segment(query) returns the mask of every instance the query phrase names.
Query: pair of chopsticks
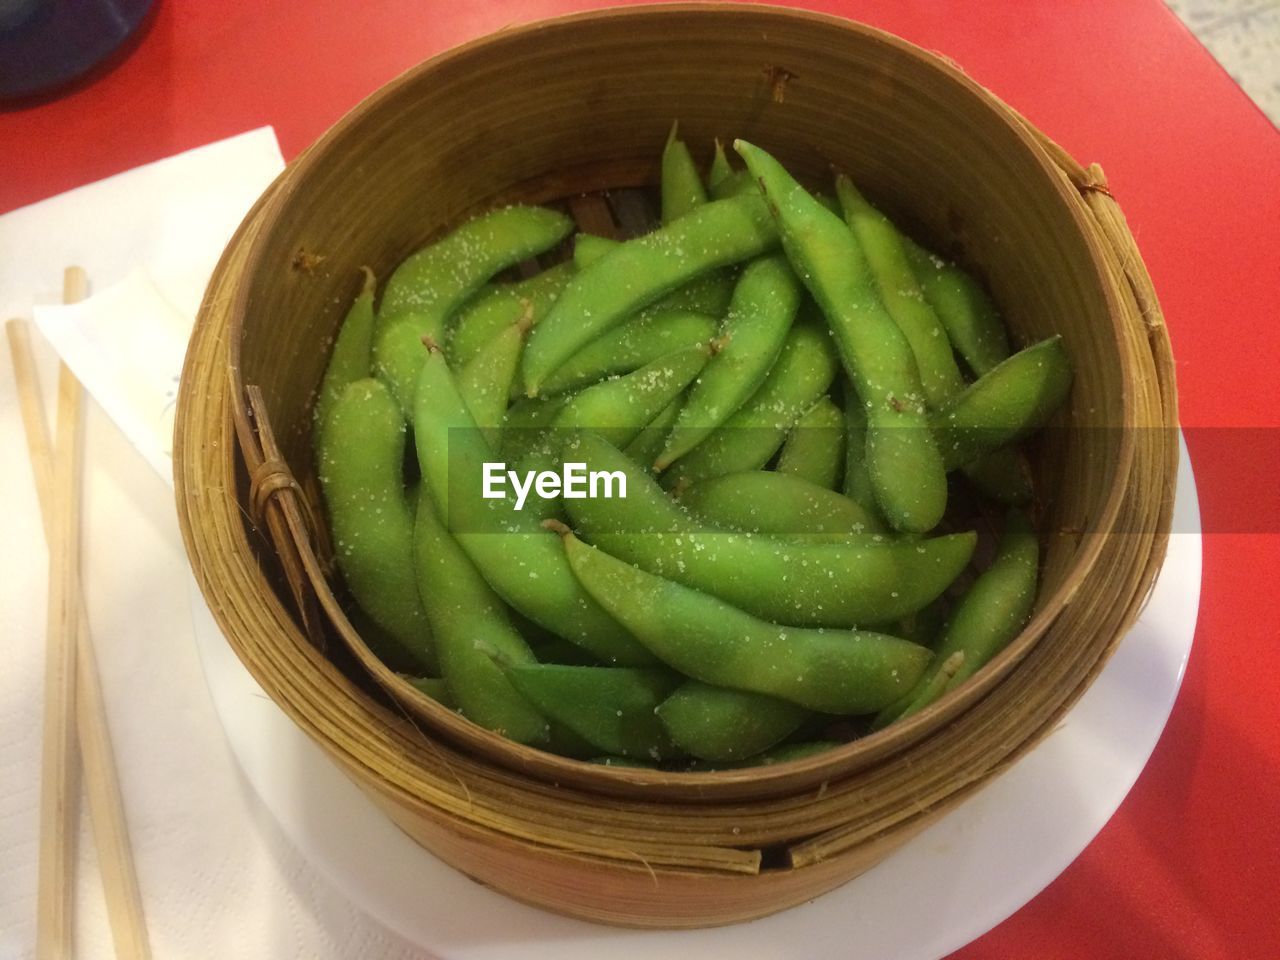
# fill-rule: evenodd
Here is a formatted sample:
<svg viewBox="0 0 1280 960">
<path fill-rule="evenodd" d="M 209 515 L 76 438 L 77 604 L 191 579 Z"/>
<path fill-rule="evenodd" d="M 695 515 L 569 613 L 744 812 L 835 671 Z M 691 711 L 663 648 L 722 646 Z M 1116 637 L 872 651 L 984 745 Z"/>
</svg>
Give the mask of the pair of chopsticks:
<svg viewBox="0 0 1280 960">
<path fill-rule="evenodd" d="M 83 388 L 65 364 L 60 365 L 57 396 L 56 432 L 51 446 L 27 323 L 11 319 L 6 326 L 31 466 L 33 470 L 49 553 L 49 578 L 43 725 L 36 947 L 36 960 L 65 960 L 73 955 L 72 926 L 78 771 L 82 771 L 116 957 L 145 960 L 151 956 L 98 674 L 80 584 L 80 490 L 83 405 Z M 71 266 L 64 273 L 63 303 L 73 303 L 85 298 L 88 283 L 83 269 Z"/>
</svg>

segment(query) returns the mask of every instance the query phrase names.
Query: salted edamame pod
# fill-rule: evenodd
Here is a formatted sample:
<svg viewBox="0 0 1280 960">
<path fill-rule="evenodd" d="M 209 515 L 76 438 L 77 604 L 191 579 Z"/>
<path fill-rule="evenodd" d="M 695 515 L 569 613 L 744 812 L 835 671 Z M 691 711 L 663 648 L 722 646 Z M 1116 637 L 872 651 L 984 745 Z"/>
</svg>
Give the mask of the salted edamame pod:
<svg viewBox="0 0 1280 960">
<path fill-rule="evenodd" d="M 661 216 L 663 224 L 670 223 L 697 207 L 707 202 L 707 193 L 687 146 L 678 136 L 678 122 L 673 124 L 663 151 L 661 163 Z"/>
<path fill-rule="evenodd" d="M 592 429 L 619 447 L 626 446 L 665 408 L 678 397 L 703 368 L 710 353 L 710 345 L 703 343 L 675 351 L 659 358 L 626 375 L 603 381 L 580 391 L 567 402 L 555 420 L 556 429 Z"/>
<path fill-rule="evenodd" d="M 717 138 L 714 142 L 713 158 L 709 168 L 707 183 L 708 192 L 712 191 L 723 181 L 733 173 L 733 169 L 730 164 L 722 142 Z"/>
<path fill-rule="evenodd" d="M 965 567 L 975 546 L 975 534 L 963 533 L 909 542 L 877 541 L 868 538 L 835 543 L 802 541 L 710 529 L 671 499 L 649 475 L 601 438 L 588 433 L 566 441 L 561 459 L 584 462 L 588 470 L 622 474 L 626 480 L 626 498 L 566 499 L 565 507 L 574 525 L 595 545 L 639 568 L 717 597 L 761 619 L 819 627 L 840 627 L 892 621 L 918 610 L 939 596 Z"/>
<path fill-rule="evenodd" d="M 635 438 L 622 449 L 625 455 L 636 464 L 643 466 L 653 463 L 663 448 L 666 438 L 677 419 L 687 397 L 687 391 L 675 399 L 645 426 Z"/>
<path fill-rule="evenodd" d="M 984 454 L 1016 442 L 1040 428 L 1067 398 L 1072 380 L 1072 368 L 1060 336 L 1053 336 L 1016 353 L 997 365 L 932 415 L 931 426 L 947 466 L 952 468 L 972 462 Z"/>
<path fill-rule="evenodd" d="M 699 275 L 659 298 L 643 311 L 677 310 L 719 317 L 727 310 L 735 285 L 731 270 L 722 269 Z M 619 247 L 623 242 L 589 234 L 581 234 L 576 238 L 574 252 L 574 264 L 578 270 L 584 269 Z"/>
<path fill-rule="evenodd" d="M 762 621 L 714 597 L 648 573 L 581 541 L 566 529 L 562 538 L 571 569 L 589 593 L 658 657 L 687 676 L 709 684 L 779 697 L 809 709 L 844 715 L 876 711 L 899 698 L 922 675 L 929 658 L 928 651 L 894 637 L 866 632 L 796 628 Z"/>
<path fill-rule="evenodd" d="M 825 395 L 797 421 L 783 444 L 776 467 L 778 473 L 792 475 L 827 489 L 839 488 L 844 469 L 846 432 L 843 412 Z"/>
<path fill-rule="evenodd" d="M 879 518 L 849 498 L 799 477 L 772 471 L 745 471 L 707 479 L 694 484 L 682 492 L 679 502 L 697 516 L 716 526 L 748 533 L 844 541 L 852 537 L 884 533 L 883 525 Z"/>
<path fill-rule="evenodd" d="M 413 507 L 407 497 L 402 472 L 407 431 L 398 407 L 383 383 L 367 377 L 349 384 L 333 403 L 316 437 L 318 472 L 330 520 L 337 565 L 356 602 L 389 639 L 373 651 L 391 667 L 404 672 L 436 674 L 436 657 L 413 571 Z M 373 647 L 377 640 L 371 636 L 365 638 Z"/>
<path fill-rule="evenodd" d="M 459 370 L 457 377 L 458 388 L 477 426 L 492 433 L 500 426 L 506 413 L 513 386 L 517 378 L 520 359 L 529 322 L 522 320 L 501 331 Z"/>
<path fill-rule="evenodd" d="M 1039 545 L 1034 529 L 1023 511 L 1012 509 L 1007 515 L 995 558 L 990 568 L 978 577 L 957 603 L 945 627 L 929 669 L 905 700 L 905 708 L 880 720 L 900 719 L 926 706 L 973 675 L 1014 638 L 1029 621 L 1035 603 L 1039 566 Z M 939 673 L 950 673 L 944 684 L 939 682 Z"/>
<path fill-rule="evenodd" d="M 543 318 L 572 276 L 575 267 L 570 261 L 547 268 L 527 279 L 509 283 L 493 283 L 478 293 L 460 309 L 448 326 L 445 344 L 446 354 L 450 362 L 456 366 L 466 365 L 485 344 L 507 327 L 524 319 L 533 327 Z"/>
<path fill-rule="evenodd" d="M 555 535 L 543 529 L 535 511 L 515 510 L 510 500 L 483 498 L 483 463 L 496 462 L 491 448 L 469 413 L 439 347 L 433 343 L 426 349 L 415 395 L 414 435 L 422 477 L 442 520 L 492 589 L 516 611 L 548 630 L 583 647 L 603 663 L 631 666 L 651 664 L 654 658 L 586 594 L 569 569 Z"/>
<path fill-rule="evenodd" d="M 801 286 L 783 256 L 759 258 L 744 269 L 737 283 L 718 337 L 719 348 L 690 390 L 689 396 L 662 454 L 655 463 L 655 469 L 663 470 L 695 447 L 735 413 L 762 385 L 783 348 L 800 304 Z"/>
<path fill-rule="evenodd" d="M 857 243 L 847 225 L 804 190 L 776 160 L 762 150 L 739 139 L 734 146 L 761 185 L 770 210 L 778 222 L 785 252 L 828 320 L 847 373 L 867 413 L 867 463 L 878 506 L 893 528 L 914 533 L 928 532 L 940 521 L 946 506 L 947 489 L 944 465 L 928 428 L 923 390 L 910 344 L 881 304 L 873 279 Z"/>
<path fill-rule="evenodd" d="M 678 754 L 654 711 L 680 683 L 680 678 L 664 668 L 630 668 L 535 664 L 507 666 L 506 671 L 514 687 L 549 716 L 594 747 L 598 753 L 650 761 L 666 759 Z"/>
<path fill-rule="evenodd" d="M 837 195 L 846 221 L 854 234 L 873 277 L 883 305 L 906 338 L 913 353 L 926 399 L 930 407 L 935 408 L 963 389 L 965 384 L 941 321 L 925 297 L 912 270 L 899 232 L 885 216 L 865 199 L 847 176 L 841 175 L 836 178 Z"/>
<path fill-rule="evenodd" d="M 956 265 L 930 253 L 904 234 L 902 239 L 906 254 L 926 300 L 933 308 L 946 329 L 949 339 L 975 375 L 982 376 L 1009 355 L 1008 336 L 996 310 L 979 281 Z"/>
<path fill-rule="evenodd" d="M 434 503 L 424 484 L 419 496 L 414 533 L 414 560 L 420 597 L 435 638 L 441 670 L 451 696 L 461 713 L 472 721 L 520 743 L 538 743 L 547 741 L 547 720 L 512 684 L 493 658 L 498 657 L 505 663 L 536 663 L 534 655 L 506 616 L 505 608 L 440 520 Z"/>
<path fill-rule="evenodd" d="M 718 324 L 714 318 L 704 314 L 681 310 L 655 309 L 644 311 L 604 334 L 584 347 L 544 381 L 542 394 L 551 395 L 597 382 L 611 376 L 629 373 L 671 352 L 685 348 L 709 343 L 716 333 Z"/>
<path fill-rule="evenodd" d="M 772 457 L 784 441 L 789 428 L 829 387 L 837 373 L 838 361 L 827 332 L 816 325 L 802 322 L 793 326 L 763 383 L 733 415 L 664 472 L 664 484 L 675 487 L 722 474 L 762 468 Z"/>
<path fill-rule="evenodd" d="M 315 403 L 314 422 L 317 428 L 325 422 L 328 412 L 347 385 L 370 376 L 372 364 L 372 348 L 375 323 L 373 304 L 376 281 L 371 269 L 363 268 L 364 282 L 360 292 L 346 314 L 335 338 L 333 347 Z"/>
<path fill-rule="evenodd" d="M 684 683 L 655 709 L 673 743 L 688 755 L 704 761 L 732 761 L 748 758 L 774 746 L 798 729 L 810 715 L 810 711 L 789 701 L 766 695 L 713 686 L 695 680 Z"/>
<path fill-rule="evenodd" d="M 541 324 L 532 332 L 526 350 L 524 370 L 525 389 L 531 396 L 538 393 L 545 378 L 588 342 L 694 277 L 759 255 L 777 244 L 777 230 L 761 196 L 745 196 L 704 204 L 684 216 L 644 236 L 623 243 L 578 272 Z"/>
<path fill-rule="evenodd" d="M 422 326 L 418 334 L 442 338 L 444 320 L 487 281 L 506 268 L 550 249 L 571 233 L 574 223 L 565 214 L 542 207 L 514 205 L 487 212 L 465 223 L 406 258 L 390 276 L 378 307 L 379 321 L 384 325 L 398 317 L 413 315 Z"/>
</svg>

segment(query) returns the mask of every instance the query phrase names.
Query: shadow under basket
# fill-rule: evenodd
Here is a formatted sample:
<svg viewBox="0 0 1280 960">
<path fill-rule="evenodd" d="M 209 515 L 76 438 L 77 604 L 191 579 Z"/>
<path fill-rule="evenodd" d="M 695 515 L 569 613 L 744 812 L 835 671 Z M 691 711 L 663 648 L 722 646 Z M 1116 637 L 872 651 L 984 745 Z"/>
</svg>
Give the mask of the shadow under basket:
<svg viewBox="0 0 1280 960">
<path fill-rule="evenodd" d="M 445 53 L 404 74 L 362 103 L 287 168 L 245 219 L 211 280 L 187 357 L 177 415 L 175 470 L 180 521 L 195 575 L 229 643 L 270 697 L 413 839 L 465 873 L 518 899 L 579 918 L 633 926 L 696 927 L 742 921 L 805 902 L 863 871 L 998 774 L 1047 734 L 1095 677 L 1144 604 L 1163 558 L 1170 524 L 1177 455 L 1173 369 L 1165 328 L 1144 267 L 1099 167 L 1084 168 L 955 66 L 887 34 L 829 16 L 751 5 L 703 4 L 613 9 L 513 28 Z M 1019 344 L 1061 333 L 1077 373 L 1069 404 L 1036 456 L 1044 575 L 1035 616 L 1022 635 L 969 682 L 909 720 L 816 757 L 760 769 L 688 774 L 606 767 L 558 758 L 487 733 L 416 693 L 368 654 L 327 582 L 310 445 L 312 402 L 337 329 L 368 265 L 383 279 L 419 244 L 478 211 L 512 201 L 543 203 L 657 182 L 657 156 L 674 117 L 696 156 L 709 157 L 713 138 L 744 137 L 772 151 L 802 179 L 825 183 L 834 165 L 922 240 L 983 275 Z"/>
</svg>

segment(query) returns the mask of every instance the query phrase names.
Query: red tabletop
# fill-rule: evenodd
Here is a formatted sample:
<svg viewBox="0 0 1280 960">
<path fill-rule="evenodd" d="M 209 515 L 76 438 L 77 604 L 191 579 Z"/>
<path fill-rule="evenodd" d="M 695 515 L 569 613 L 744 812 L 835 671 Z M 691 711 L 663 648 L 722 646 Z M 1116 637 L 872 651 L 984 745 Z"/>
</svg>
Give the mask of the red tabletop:
<svg viewBox="0 0 1280 960">
<path fill-rule="evenodd" d="M 1130 222 L 1159 292 L 1177 357 L 1181 417 L 1192 453 L 1206 529 L 1200 617 L 1189 668 L 1171 720 L 1145 772 L 1110 824 L 1065 873 L 1016 915 L 955 956 L 963 958 L 1280 958 L 1280 709 L 1280 603 L 1276 588 L 1280 557 L 1276 478 L 1280 475 L 1280 397 L 1275 378 L 1280 360 L 1280 134 L 1159 0 L 986 0 L 810 0 L 796 4 L 868 22 L 950 57 L 1082 160 L 1101 162 Z M 492 0 L 480 4 L 432 0 L 315 0 L 307 5 L 280 0 L 161 2 L 142 41 L 127 55 L 62 97 L 0 112 L 0 212 L 257 125 L 272 124 L 289 159 L 363 97 L 401 71 L 448 47 L 515 22 L 608 4 L 594 0 Z"/>
</svg>

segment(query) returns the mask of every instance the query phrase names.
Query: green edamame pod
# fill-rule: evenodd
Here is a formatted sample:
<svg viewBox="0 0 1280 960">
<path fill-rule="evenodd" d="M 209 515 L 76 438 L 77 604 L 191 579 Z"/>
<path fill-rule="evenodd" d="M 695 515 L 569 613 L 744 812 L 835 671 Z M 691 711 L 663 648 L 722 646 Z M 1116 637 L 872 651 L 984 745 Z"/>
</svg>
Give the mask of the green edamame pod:
<svg viewBox="0 0 1280 960">
<path fill-rule="evenodd" d="M 942 322 L 952 343 L 975 375 L 982 376 L 1010 354 L 1007 334 L 994 306 L 979 282 L 956 265 L 933 255 L 904 235 L 903 240 L 906 254 L 926 300 Z"/>
<path fill-rule="evenodd" d="M 1015 447 L 1004 447 L 985 454 L 976 461 L 963 465 L 961 469 L 965 476 L 981 494 L 1001 504 L 1019 506 L 1029 504 L 1035 495 L 1030 464 L 1024 454 Z"/>
<path fill-rule="evenodd" d="M 762 384 L 737 411 L 664 473 L 664 483 L 676 486 L 727 473 L 759 469 L 767 463 L 782 444 L 790 427 L 829 387 L 836 374 L 838 361 L 829 337 L 823 329 L 809 323 L 797 323 L 791 330 L 777 358 Z"/>
<path fill-rule="evenodd" d="M 655 464 L 655 469 L 662 470 L 693 449 L 736 412 L 760 388 L 783 348 L 800 304 L 801 286 L 785 259 L 779 255 L 757 259 L 745 268 L 736 286 L 719 337 L 720 347 L 691 389 L 688 398 L 664 451 Z"/>
<path fill-rule="evenodd" d="M 835 543 L 800 541 L 724 531 L 710 531 L 667 495 L 652 477 L 599 437 L 586 433 L 565 441 L 561 459 L 584 462 L 587 470 L 620 474 L 626 478 L 626 498 L 566 499 L 565 507 L 576 527 L 597 546 L 639 568 L 717 597 L 753 615 L 774 622 L 834 628 L 891 621 L 920 609 L 941 594 L 967 564 L 977 539 L 971 532 L 909 542 L 862 540 Z"/>
<path fill-rule="evenodd" d="M 378 308 L 380 322 L 384 326 L 398 317 L 413 315 L 419 325 L 419 336 L 429 335 L 441 341 L 445 319 L 494 275 L 515 264 L 551 249 L 573 230 L 573 220 L 561 213 L 543 207 L 509 206 L 477 216 L 405 259 L 389 278 Z"/>
<path fill-rule="evenodd" d="M 566 404 L 554 422 L 557 429 L 590 429 L 619 447 L 627 446 L 661 412 L 681 394 L 704 366 L 710 353 L 710 347 L 703 343 L 667 354 L 626 375 L 598 383 L 574 395 Z"/>
<path fill-rule="evenodd" d="M 626 456 L 635 463 L 644 466 L 654 463 L 664 446 L 669 432 L 674 425 L 687 398 L 687 391 L 675 399 L 652 420 L 643 429 L 623 450 Z"/>
<path fill-rule="evenodd" d="M 508 401 L 517 378 L 520 359 L 528 329 L 528 321 L 521 320 L 502 331 L 487 345 L 458 371 L 457 386 L 477 426 L 494 434 L 501 424 L 508 408 Z"/>
<path fill-rule="evenodd" d="M 584 345 L 629 316 L 695 277 L 761 254 L 777 243 L 777 230 L 760 195 L 746 196 L 704 204 L 683 217 L 644 236 L 624 242 L 597 261 L 579 271 L 541 324 L 532 332 L 526 349 L 524 369 L 526 392 L 536 396 L 544 379 Z"/>
<path fill-rule="evenodd" d="M 811 712 L 789 701 L 766 695 L 712 686 L 693 680 L 684 683 L 655 709 L 672 742 L 684 752 L 700 760 L 713 761 L 741 760 L 773 747 L 799 728 Z"/>
<path fill-rule="evenodd" d="M 314 422 L 317 429 L 323 424 L 329 411 L 348 384 L 370 376 L 372 365 L 372 349 L 375 318 L 373 303 L 376 281 L 371 269 L 363 268 L 364 283 L 338 331 L 315 403 Z"/>
<path fill-rule="evenodd" d="M 679 502 L 697 516 L 716 526 L 748 533 L 843 541 L 858 536 L 884 533 L 883 525 L 879 518 L 851 499 L 799 477 L 772 471 L 747 471 L 699 481 L 682 492 Z"/>
<path fill-rule="evenodd" d="M 866 459 L 866 446 L 867 424 L 865 407 L 853 389 L 846 382 L 845 401 L 846 457 L 842 488 L 845 496 L 859 504 L 870 515 L 880 519 L 881 515 L 876 500 Z"/>
<path fill-rule="evenodd" d="M 715 336 L 718 324 L 715 319 L 707 315 L 678 310 L 652 309 L 644 311 L 588 344 L 544 380 L 541 395 L 552 395 L 599 381 L 611 376 L 629 373 L 673 351 L 707 343 Z"/>
<path fill-rule="evenodd" d="M 857 243 L 847 225 L 804 190 L 769 154 L 740 140 L 734 146 L 760 182 L 771 211 L 778 222 L 787 256 L 826 316 L 846 371 L 868 414 L 867 463 L 878 506 L 893 528 L 921 534 L 933 528 L 944 514 L 947 492 L 945 470 L 926 420 L 924 395 L 910 344 L 881 304 L 873 279 Z"/>
<path fill-rule="evenodd" d="M 733 169 L 730 164 L 722 143 L 718 138 L 714 142 L 714 152 L 707 179 L 708 192 L 714 190 L 722 181 L 733 173 Z"/>
<path fill-rule="evenodd" d="M 404 679 L 411 685 L 427 696 L 449 709 L 456 710 L 457 706 L 448 688 L 447 682 L 443 678 L 415 677 L 405 676 Z"/>
<path fill-rule="evenodd" d="M 443 678 L 460 712 L 470 720 L 520 743 L 539 743 L 547 740 L 547 720 L 512 685 L 494 658 L 506 663 L 536 663 L 534 655 L 507 618 L 505 608 L 438 517 L 435 504 L 424 484 L 418 505 L 414 533 L 414 555 L 419 593 L 434 635 Z"/>
<path fill-rule="evenodd" d="M 575 269 L 570 261 L 550 267 L 525 280 L 509 283 L 495 283 L 482 290 L 458 311 L 446 334 L 446 355 L 452 364 L 459 367 L 470 361 L 481 348 L 507 327 L 526 318 L 531 326 L 537 324 L 545 315 L 567 284 Z"/>
<path fill-rule="evenodd" d="M 1010 356 L 977 380 L 931 417 L 932 429 L 947 466 L 953 468 L 972 462 L 984 454 L 1019 441 L 1043 425 L 1065 400 L 1070 389 L 1073 373 L 1060 336 L 1054 336 Z"/>
<path fill-rule="evenodd" d="M 732 172 L 709 191 L 712 199 L 718 200 L 730 198 L 757 190 L 757 186 L 749 171 L 741 170 Z"/>
<path fill-rule="evenodd" d="M 626 668 L 535 664 L 509 666 L 506 671 L 514 687 L 546 714 L 596 748 L 595 752 L 654 761 L 671 757 L 677 753 L 654 711 L 680 683 L 680 678 L 663 668 Z"/>
<path fill-rule="evenodd" d="M 943 662 L 898 702 L 885 708 L 876 715 L 869 730 L 875 732 L 894 722 L 920 710 L 937 700 L 943 695 L 954 676 L 964 663 L 965 656 L 963 652 L 955 652 Z"/>
<path fill-rule="evenodd" d="M 413 507 L 407 497 L 402 474 L 407 431 L 398 407 L 382 383 L 367 377 L 349 384 L 334 402 L 316 437 L 317 469 L 328 509 L 337 565 L 360 608 L 387 634 L 394 645 L 374 648 L 374 652 L 392 668 L 406 672 L 436 674 L 436 658 L 413 572 Z"/>
<path fill-rule="evenodd" d="M 511 500 L 483 498 L 483 464 L 497 459 L 469 413 L 438 346 L 431 344 L 426 351 L 415 395 L 414 434 L 422 477 L 442 520 L 492 589 L 516 611 L 548 630 L 581 646 L 604 663 L 633 666 L 652 664 L 653 657 L 583 591 L 569 569 L 555 535 L 544 529 L 535 511 L 515 510 Z"/>
<path fill-rule="evenodd" d="M 722 316 L 728 308 L 734 288 L 732 272 L 725 270 L 716 270 L 699 276 L 654 301 L 644 312 L 667 310 L 690 312 L 716 317 Z M 594 235 L 580 234 L 575 242 L 574 263 L 577 270 L 583 270 L 620 246 L 622 242 Z"/>
<path fill-rule="evenodd" d="M 956 605 L 939 641 L 933 662 L 908 701 L 908 707 L 898 714 L 898 720 L 926 706 L 943 693 L 956 687 L 974 674 L 1011 641 L 1029 621 L 1035 603 L 1039 564 L 1039 545 L 1034 529 L 1023 511 L 1013 509 L 1008 512 L 993 565 L 977 578 Z M 945 665 L 952 676 L 941 687 L 934 681 Z M 933 696 L 922 696 L 927 687 Z"/>
<path fill-rule="evenodd" d="M 678 122 L 673 124 L 663 151 L 661 163 L 661 216 L 663 224 L 670 223 L 697 207 L 707 202 L 707 193 L 687 146 L 678 136 Z"/>
<path fill-rule="evenodd" d="M 843 412 L 825 395 L 799 419 L 783 444 L 776 468 L 777 472 L 798 477 L 821 487 L 834 490 L 839 487 L 844 468 L 846 432 Z"/>
<path fill-rule="evenodd" d="M 965 383 L 955 359 L 951 343 L 939 318 L 927 301 L 912 270 L 899 232 L 887 218 L 864 198 L 847 176 L 841 175 L 836 178 L 837 195 L 846 221 L 854 233 L 872 275 L 882 303 L 907 340 L 913 353 L 926 399 L 931 408 L 936 408 L 963 389 Z"/>
<path fill-rule="evenodd" d="M 531 454 L 553 449 L 551 429 L 555 420 L 572 395 L 564 394 L 557 397 L 520 398 L 508 408 L 500 434 L 500 451 L 505 462 L 520 462 Z"/>
<path fill-rule="evenodd" d="M 577 539 L 567 528 L 562 540 L 571 568 L 587 591 L 659 658 L 685 675 L 705 683 L 774 696 L 813 710 L 843 715 L 873 712 L 898 699 L 924 673 L 929 652 L 894 637 L 858 631 L 804 629 L 762 621 L 716 598 L 643 571 Z"/>
</svg>

